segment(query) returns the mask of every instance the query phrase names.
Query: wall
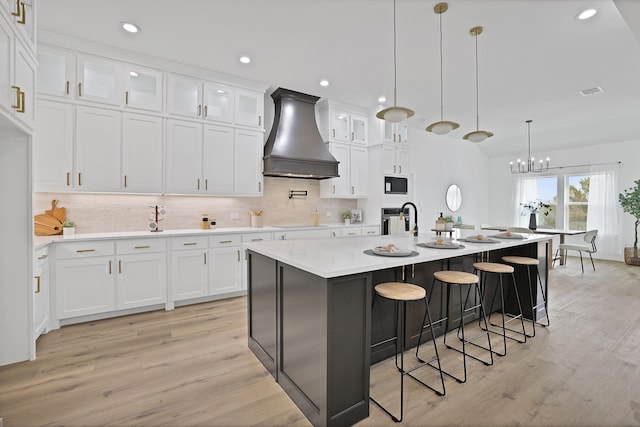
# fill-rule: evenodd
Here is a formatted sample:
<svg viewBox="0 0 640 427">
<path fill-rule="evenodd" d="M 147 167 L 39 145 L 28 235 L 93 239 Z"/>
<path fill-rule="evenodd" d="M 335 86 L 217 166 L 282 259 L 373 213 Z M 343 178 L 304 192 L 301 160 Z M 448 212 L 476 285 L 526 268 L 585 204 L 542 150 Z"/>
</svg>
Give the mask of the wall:
<svg viewBox="0 0 640 427">
<path fill-rule="evenodd" d="M 489 222 L 489 192 L 488 175 L 489 161 L 477 144 L 447 136 L 438 136 L 418 128 L 409 128 L 410 152 L 410 167 L 412 174 L 414 200 L 419 208 L 419 221 L 421 233 L 429 232 L 435 225 L 435 220 L 441 211 L 444 215 L 461 216 L 465 224 L 472 224 L 479 228 L 480 224 Z M 454 213 L 448 210 L 445 199 L 446 189 L 452 184 L 460 185 L 462 193 L 462 205 L 460 210 Z"/>
<path fill-rule="evenodd" d="M 623 142 L 611 143 L 568 149 L 552 151 L 543 155 L 551 157 L 551 167 L 622 161 L 622 166 L 620 170 L 619 182 L 621 191 L 632 186 L 634 181 L 640 178 L 640 140 L 632 140 Z M 512 188 L 514 176 L 509 171 L 509 163 L 514 158 L 500 157 L 490 159 L 489 177 L 490 195 L 490 217 L 493 224 L 511 224 L 513 208 Z M 622 244 L 628 244 L 633 242 L 634 220 L 632 216 L 624 213 L 621 215 L 622 221 Z M 598 252 L 597 257 L 617 260 L 621 260 L 622 247 L 618 253 L 606 253 Z M 583 243 L 580 235 L 572 238 L 567 238 L 567 242 L 576 242 Z M 572 168 L 560 173 L 574 172 L 577 170 Z M 557 237 L 554 246 L 558 243 Z"/>
<path fill-rule="evenodd" d="M 165 220 L 160 223 L 160 229 L 190 229 L 199 228 L 203 213 L 217 220 L 218 227 L 233 227 L 250 226 L 250 210 L 264 210 L 264 225 L 297 224 L 311 224 L 315 210 L 319 213 L 321 223 L 342 223 L 341 212 L 356 208 L 356 200 L 324 199 L 319 198 L 319 181 L 285 178 L 265 177 L 263 197 L 164 196 L 160 195 L 101 194 L 65 193 L 34 193 L 34 214 L 41 213 L 51 208 L 51 199 L 59 199 L 59 207 L 66 208 L 67 218 L 77 224 L 76 232 L 81 233 L 123 231 L 146 231 L 152 209 L 148 206 L 165 205 L 167 212 Z M 289 189 L 309 191 L 306 199 L 288 199 Z M 237 212 L 241 217 L 237 220 L 230 220 L 231 212 Z"/>
</svg>

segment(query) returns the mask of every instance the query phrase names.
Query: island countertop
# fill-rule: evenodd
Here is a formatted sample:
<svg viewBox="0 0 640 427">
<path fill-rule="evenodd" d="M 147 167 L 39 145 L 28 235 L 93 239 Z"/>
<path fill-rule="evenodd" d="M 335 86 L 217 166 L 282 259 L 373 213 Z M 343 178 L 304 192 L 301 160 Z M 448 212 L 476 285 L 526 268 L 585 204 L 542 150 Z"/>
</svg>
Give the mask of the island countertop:
<svg viewBox="0 0 640 427">
<path fill-rule="evenodd" d="M 421 263 L 516 246 L 542 241 L 549 240 L 550 236 L 527 234 L 524 239 L 497 239 L 498 243 L 477 243 L 460 240 L 464 248 L 454 249 L 436 249 L 421 247 L 417 244 L 432 241 L 436 238 L 432 235 L 419 236 L 417 241 L 411 236 L 364 236 L 346 239 L 342 238 L 332 239 L 315 239 L 251 242 L 244 243 L 245 247 L 255 252 L 324 278 L 333 278 L 348 275 L 385 269 L 404 265 Z M 408 249 L 417 252 L 417 256 L 401 257 L 370 255 L 363 252 L 378 246 L 384 246 L 391 243 L 399 248 Z M 479 233 L 468 230 L 462 230 L 462 236 L 475 236 Z"/>
</svg>

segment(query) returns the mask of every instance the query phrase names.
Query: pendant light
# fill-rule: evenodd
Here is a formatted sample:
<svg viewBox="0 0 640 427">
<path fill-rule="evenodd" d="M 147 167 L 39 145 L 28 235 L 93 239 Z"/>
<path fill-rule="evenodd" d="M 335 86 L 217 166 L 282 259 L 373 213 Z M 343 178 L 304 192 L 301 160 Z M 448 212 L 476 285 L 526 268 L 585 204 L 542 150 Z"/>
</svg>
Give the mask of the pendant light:
<svg viewBox="0 0 640 427">
<path fill-rule="evenodd" d="M 396 36 L 396 0 L 393 0 L 393 31 L 394 53 L 394 102 L 393 107 L 389 107 L 377 112 L 376 117 L 392 123 L 398 123 L 414 115 L 414 111 L 404 107 L 397 106 L 397 69 Z"/>
<path fill-rule="evenodd" d="M 540 158 L 538 167 L 536 167 L 535 160 L 531 155 L 531 149 L 530 126 L 532 120 L 526 120 L 527 125 L 528 141 L 528 156 L 526 161 L 522 161 L 521 159 L 517 159 L 515 167 L 513 162 L 510 162 L 510 169 L 512 174 L 520 174 L 536 172 L 541 172 L 545 171 L 549 169 L 550 158 L 548 156 L 546 159 L 546 165 L 544 160 Z"/>
<path fill-rule="evenodd" d="M 470 30 L 470 34 L 475 37 L 475 63 L 476 75 L 475 73 L 476 81 L 476 130 L 471 132 L 464 135 L 463 139 L 468 140 L 472 142 L 481 142 L 488 138 L 493 136 L 492 132 L 481 130 L 479 128 L 479 104 L 478 61 L 478 35 L 482 33 L 483 29 L 480 25 Z"/>
<path fill-rule="evenodd" d="M 440 121 L 433 123 L 426 128 L 426 131 L 439 135 L 447 134 L 449 132 L 459 127 L 458 123 L 450 121 L 445 121 L 443 117 L 443 58 L 442 25 L 442 16 L 448 9 L 448 3 L 438 3 L 434 8 L 434 12 L 439 15 L 440 23 L 440 114 Z"/>
</svg>

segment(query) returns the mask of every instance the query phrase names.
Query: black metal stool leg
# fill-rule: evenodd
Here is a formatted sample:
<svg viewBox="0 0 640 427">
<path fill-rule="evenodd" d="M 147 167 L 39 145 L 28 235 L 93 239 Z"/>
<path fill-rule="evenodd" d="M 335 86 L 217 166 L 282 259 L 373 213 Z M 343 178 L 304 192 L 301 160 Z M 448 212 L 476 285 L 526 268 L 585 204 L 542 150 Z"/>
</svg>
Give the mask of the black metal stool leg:
<svg viewBox="0 0 640 427">
<path fill-rule="evenodd" d="M 546 327 L 550 326 L 550 319 L 549 315 L 547 299 L 541 279 L 540 273 L 537 264 L 536 266 L 537 282 L 540 287 L 542 298 L 543 296 L 543 301 L 545 312 L 545 316 L 547 320 L 546 324 L 539 322 L 537 320 L 534 322 L 541 326 Z M 536 315 L 537 313 L 537 309 L 539 306 L 537 303 L 534 308 L 536 311 Z"/>
</svg>

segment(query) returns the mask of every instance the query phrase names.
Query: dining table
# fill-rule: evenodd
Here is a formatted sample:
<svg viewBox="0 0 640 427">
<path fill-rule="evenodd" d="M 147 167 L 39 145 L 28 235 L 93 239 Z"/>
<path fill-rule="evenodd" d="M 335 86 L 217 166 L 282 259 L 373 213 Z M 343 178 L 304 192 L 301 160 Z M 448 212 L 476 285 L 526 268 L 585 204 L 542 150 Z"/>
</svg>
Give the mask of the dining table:
<svg viewBox="0 0 640 427">
<path fill-rule="evenodd" d="M 584 234 L 587 232 L 584 230 L 559 229 L 551 228 L 538 228 L 534 230 L 530 230 L 532 234 L 558 235 L 561 245 L 565 243 L 565 237 L 570 236 Z M 486 225 L 481 227 L 484 231 L 485 230 L 508 231 L 506 230 L 513 227 L 506 226 L 498 226 Z M 549 259 L 553 259 L 553 251 L 551 243 L 549 246 Z M 564 256 L 559 256 L 560 265 L 564 265 Z"/>
</svg>

